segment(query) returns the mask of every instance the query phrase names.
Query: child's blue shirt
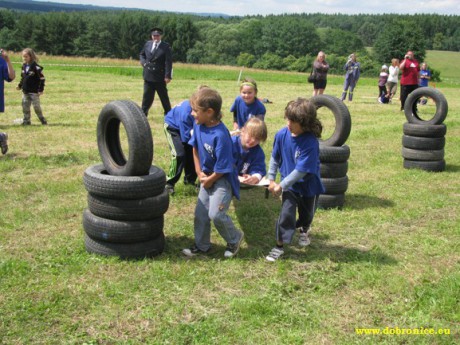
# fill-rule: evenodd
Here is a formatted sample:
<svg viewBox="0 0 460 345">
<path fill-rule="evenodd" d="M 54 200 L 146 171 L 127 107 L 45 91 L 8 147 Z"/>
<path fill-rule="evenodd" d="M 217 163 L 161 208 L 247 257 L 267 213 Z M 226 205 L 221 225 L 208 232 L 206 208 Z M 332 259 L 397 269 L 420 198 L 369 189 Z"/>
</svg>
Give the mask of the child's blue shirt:
<svg viewBox="0 0 460 345">
<path fill-rule="evenodd" d="M 233 136 L 232 139 L 234 150 L 236 153 L 236 164 L 237 170 L 239 175 L 247 174 L 251 175 L 256 174 L 260 174 L 263 178 L 266 174 L 265 155 L 263 150 L 258 144 L 254 147 L 248 149 L 247 151 L 243 149 L 240 136 Z"/>
<path fill-rule="evenodd" d="M 194 122 L 194 118 L 191 114 L 192 110 L 190 103 L 190 101 L 186 100 L 181 103 L 177 105 L 169 111 L 166 115 L 164 120 L 168 125 L 170 127 L 179 131 L 182 143 L 186 143 L 190 140 L 191 136 L 191 131 L 193 128 Z"/>
<path fill-rule="evenodd" d="M 260 115 L 263 121 L 266 113 L 266 109 L 262 102 L 256 98 L 254 102 L 248 105 L 244 101 L 241 96 L 238 96 L 231 107 L 230 111 L 234 113 L 235 111 L 237 116 L 237 121 L 239 128 L 243 128 L 248 119 L 255 116 Z"/>
</svg>

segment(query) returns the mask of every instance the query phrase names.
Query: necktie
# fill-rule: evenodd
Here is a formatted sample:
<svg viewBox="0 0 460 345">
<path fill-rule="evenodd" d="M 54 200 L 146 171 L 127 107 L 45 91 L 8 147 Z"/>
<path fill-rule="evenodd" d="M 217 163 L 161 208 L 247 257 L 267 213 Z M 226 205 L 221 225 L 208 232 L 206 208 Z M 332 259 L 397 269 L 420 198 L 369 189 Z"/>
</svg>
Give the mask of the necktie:
<svg viewBox="0 0 460 345">
<path fill-rule="evenodd" d="M 158 44 L 156 41 L 153 45 L 152 52 L 156 52 L 155 51 L 157 48 Z"/>
</svg>

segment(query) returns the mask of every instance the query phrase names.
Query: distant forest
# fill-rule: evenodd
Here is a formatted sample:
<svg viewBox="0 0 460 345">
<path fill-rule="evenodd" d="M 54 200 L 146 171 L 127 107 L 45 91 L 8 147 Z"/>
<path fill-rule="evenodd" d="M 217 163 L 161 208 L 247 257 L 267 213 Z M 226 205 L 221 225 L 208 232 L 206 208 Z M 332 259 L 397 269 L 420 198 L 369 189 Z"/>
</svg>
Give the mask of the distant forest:
<svg viewBox="0 0 460 345">
<path fill-rule="evenodd" d="M 17 52 L 26 47 L 31 47 L 41 54 L 138 59 L 140 51 L 145 41 L 149 39 L 149 30 L 156 25 L 164 29 L 164 40 L 172 45 L 174 61 L 192 63 L 244 66 L 248 67 L 306 72 L 310 70 L 312 61 L 320 50 L 325 51 L 332 73 L 340 73 L 347 56 L 353 52 L 357 52 L 364 74 L 375 75 L 382 63 L 389 63 L 392 57 L 401 58 L 408 49 L 413 50 L 418 60 L 423 61 L 426 50 L 439 50 L 460 51 L 460 16 L 437 15 L 433 14 L 407 15 L 385 14 L 381 15 L 303 14 L 235 17 L 193 15 L 142 10 L 73 10 L 54 12 L 38 12 L 23 10 L 0 9 L 0 47 Z"/>
</svg>

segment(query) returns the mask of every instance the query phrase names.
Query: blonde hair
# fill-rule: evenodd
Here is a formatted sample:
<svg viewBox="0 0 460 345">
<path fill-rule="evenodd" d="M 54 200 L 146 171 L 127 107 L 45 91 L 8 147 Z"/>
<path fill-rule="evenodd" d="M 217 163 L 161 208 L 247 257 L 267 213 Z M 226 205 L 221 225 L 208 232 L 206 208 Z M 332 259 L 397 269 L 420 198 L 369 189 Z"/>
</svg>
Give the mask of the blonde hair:
<svg viewBox="0 0 460 345">
<path fill-rule="evenodd" d="M 243 131 L 249 135 L 251 137 L 262 142 L 265 142 L 267 138 L 268 134 L 268 132 L 267 127 L 264 121 L 256 117 L 251 117 L 245 124 L 243 128 Z"/>
<path fill-rule="evenodd" d="M 395 58 L 394 57 L 391 61 L 393 66 L 394 63 L 399 64 L 399 59 Z"/>
<path fill-rule="evenodd" d="M 32 48 L 26 48 L 21 52 L 25 53 L 31 57 L 32 62 L 37 62 L 37 64 L 39 60 L 36 54 Z"/>
<path fill-rule="evenodd" d="M 215 120 L 220 121 L 222 118 L 222 114 L 221 110 L 222 106 L 222 99 L 219 93 L 215 90 L 208 87 L 203 87 L 196 91 L 191 97 L 190 102 L 193 108 L 197 108 L 203 110 L 212 109 L 214 112 L 214 116 Z"/>
<path fill-rule="evenodd" d="M 326 54 L 322 51 L 319 52 L 318 53 L 316 59 L 316 61 L 320 61 L 319 60 L 320 55 L 324 55 L 324 59 Z"/>
<path fill-rule="evenodd" d="M 312 102 L 307 99 L 299 97 L 295 100 L 289 102 L 285 109 L 285 118 L 300 125 L 303 131 L 310 132 L 316 136 L 317 138 L 321 138 L 322 129 L 322 125 L 317 116 L 316 106 Z"/>
<path fill-rule="evenodd" d="M 241 84 L 240 85 L 240 91 L 242 90 L 243 86 L 249 86 L 254 88 L 256 96 L 258 92 L 257 84 L 255 80 L 251 78 L 244 78 Z"/>
</svg>

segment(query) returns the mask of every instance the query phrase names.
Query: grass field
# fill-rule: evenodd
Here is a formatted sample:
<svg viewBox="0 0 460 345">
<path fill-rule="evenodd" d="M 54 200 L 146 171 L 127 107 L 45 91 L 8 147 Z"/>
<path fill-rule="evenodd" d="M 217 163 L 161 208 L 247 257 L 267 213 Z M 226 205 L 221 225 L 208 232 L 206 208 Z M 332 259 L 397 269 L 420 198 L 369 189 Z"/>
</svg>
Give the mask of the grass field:
<svg viewBox="0 0 460 345">
<path fill-rule="evenodd" d="M 141 73 L 135 61 L 51 58 L 43 57 L 47 82 L 41 105 L 50 125 L 44 127 L 33 114 L 33 125 L 25 128 L 12 122 L 22 116 L 20 92 L 15 90 L 16 82 L 6 85 L 6 112 L 0 115 L 0 130 L 9 133 L 10 152 L 0 158 L 0 344 L 402 344 L 452 344 L 460 342 L 459 323 L 460 275 L 459 271 L 460 207 L 460 77 L 452 67 L 444 71 L 442 66 L 454 66 L 456 61 L 432 63 L 448 81 L 436 85 L 449 101 L 445 155 L 447 170 L 439 173 L 403 169 L 401 153 L 402 126 L 406 120 L 397 103 L 386 105 L 377 104 L 377 78 L 359 80 L 353 103 L 347 103 L 352 117 L 352 131 L 347 143 L 351 149 L 348 176 L 350 181 L 344 208 L 340 210 L 318 210 L 314 223 L 311 246 L 302 249 L 294 245 L 288 250 L 286 259 L 271 265 L 263 259 L 274 243 L 274 224 L 281 206 L 275 198 L 264 199 L 263 189 L 243 190 L 241 202 L 234 201 L 229 214 L 246 235 L 246 241 L 236 259 L 223 260 L 225 244 L 214 229 L 212 239 L 215 246 L 209 257 L 190 260 L 183 259 L 179 251 L 193 242 L 193 212 L 196 201 L 195 191 L 179 182 L 165 218 L 166 250 L 156 259 L 128 261 L 87 254 L 83 244 L 82 213 L 87 204 L 82 175 L 86 167 L 100 162 L 96 139 L 96 125 L 99 112 L 108 101 L 130 99 L 140 104 L 142 92 Z M 268 158 L 274 133 L 283 126 L 283 109 L 288 101 L 299 96 L 311 96 L 312 89 L 304 74 L 244 70 L 242 75 L 254 77 L 259 83 L 259 97 L 269 98 L 266 121 L 269 129 L 269 140 L 263 145 Z M 230 106 L 238 93 L 238 68 L 178 65 L 169 90 L 172 103 L 176 104 L 189 97 L 200 83 L 219 89 L 224 101 L 224 123 L 231 125 Z M 169 166 L 169 152 L 162 128 L 163 118 L 160 103 L 157 99 L 149 116 L 154 138 L 154 164 L 166 170 Z M 379 329 L 381 333 L 405 329 L 450 330 L 448 335 L 357 334 L 360 328 Z M 327 94 L 340 96 L 342 77 L 330 76 Z M 79 65 L 105 65 L 134 66 L 127 68 L 54 66 L 52 62 Z M 328 133 L 330 119 L 322 117 Z"/>
</svg>

